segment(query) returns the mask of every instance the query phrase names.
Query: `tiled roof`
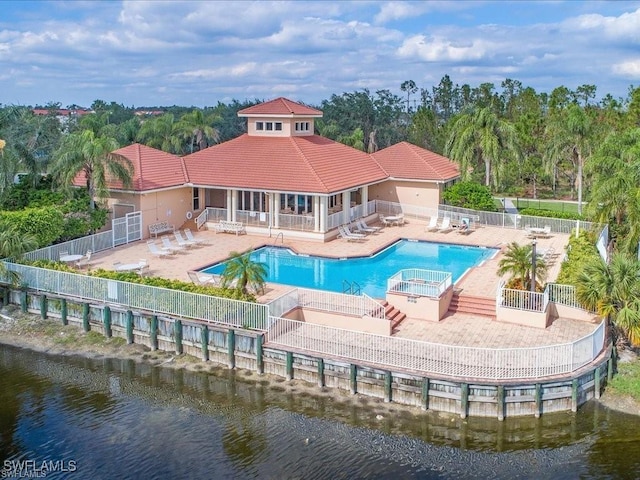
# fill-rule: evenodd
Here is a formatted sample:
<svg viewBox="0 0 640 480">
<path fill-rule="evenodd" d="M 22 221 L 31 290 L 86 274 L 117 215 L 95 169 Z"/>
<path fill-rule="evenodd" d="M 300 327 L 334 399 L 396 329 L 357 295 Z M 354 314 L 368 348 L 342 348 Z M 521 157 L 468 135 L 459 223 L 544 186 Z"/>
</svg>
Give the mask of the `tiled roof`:
<svg viewBox="0 0 640 480">
<path fill-rule="evenodd" d="M 260 137 L 245 134 L 237 138 L 208 148 L 184 157 L 185 164 L 191 182 L 197 185 L 209 185 L 213 187 L 256 189 L 313 193 L 331 193 L 386 179 L 387 175 L 370 155 L 326 138 L 315 135 L 299 137 Z"/>
<path fill-rule="evenodd" d="M 391 178 L 439 181 L 448 181 L 457 178 L 460 174 L 458 165 L 445 157 L 407 142 L 401 142 L 381 150 L 372 154 L 375 159 Z"/>
<path fill-rule="evenodd" d="M 126 190 L 145 191 L 182 185 L 189 182 L 183 161 L 180 157 L 151 147 L 136 143 L 116 150 L 112 153 L 121 155 L 130 160 L 134 169 L 132 180 L 132 185 Z M 81 172 L 74 181 L 74 185 L 86 185 L 85 175 Z M 124 188 L 120 181 L 114 180 L 109 183 L 109 187 L 116 190 Z"/>
<path fill-rule="evenodd" d="M 256 115 L 293 116 L 291 115 L 310 116 L 322 116 L 322 111 L 318 110 L 290 100 L 280 96 L 279 98 L 253 106 L 238 111 L 238 116 L 244 117 L 249 116 Z"/>
</svg>

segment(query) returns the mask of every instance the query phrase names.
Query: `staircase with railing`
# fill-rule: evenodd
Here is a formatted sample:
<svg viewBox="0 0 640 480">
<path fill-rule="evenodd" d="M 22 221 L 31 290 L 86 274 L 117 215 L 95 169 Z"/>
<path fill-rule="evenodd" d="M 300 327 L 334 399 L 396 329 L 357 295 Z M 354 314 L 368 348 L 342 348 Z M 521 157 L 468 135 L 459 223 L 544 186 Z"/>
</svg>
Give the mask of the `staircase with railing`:
<svg viewBox="0 0 640 480">
<path fill-rule="evenodd" d="M 448 310 L 449 314 L 459 313 L 463 313 L 489 317 L 495 319 L 496 317 L 496 303 L 495 298 L 489 297 L 483 297 L 463 294 L 459 291 L 454 291 Z"/>
</svg>

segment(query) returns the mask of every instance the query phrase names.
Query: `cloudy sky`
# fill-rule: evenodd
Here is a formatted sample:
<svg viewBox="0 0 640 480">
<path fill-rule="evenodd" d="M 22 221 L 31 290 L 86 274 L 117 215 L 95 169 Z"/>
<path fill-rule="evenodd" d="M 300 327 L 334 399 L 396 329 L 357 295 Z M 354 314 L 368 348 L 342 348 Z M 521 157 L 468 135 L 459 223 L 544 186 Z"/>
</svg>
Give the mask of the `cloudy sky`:
<svg viewBox="0 0 640 480">
<path fill-rule="evenodd" d="M 336 94 L 368 88 L 371 92 L 384 88 L 401 95 L 400 83 L 412 79 L 418 87 L 430 89 L 447 73 L 457 84 L 493 82 L 498 89 L 505 78 L 520 80 L 524 85 L 548 92 L 561 84 L 573 89 L 582 84 L 597 84 L 599 98 L 607 93 L 625 98 L 630 85 L 640 86 L 640 2 L 578 1 L 501 2 L 477 1 L 384 2 L 368 1 L 277 2 L 257 1 L 0 1 L 0 103 L 30 105 L 57 102 L 89 106 L 96 98 L 135 107 L 165 105 L 206 106 L 235 99 L 270 99 L 281 95 L 313 105 Z"/>
</svg>

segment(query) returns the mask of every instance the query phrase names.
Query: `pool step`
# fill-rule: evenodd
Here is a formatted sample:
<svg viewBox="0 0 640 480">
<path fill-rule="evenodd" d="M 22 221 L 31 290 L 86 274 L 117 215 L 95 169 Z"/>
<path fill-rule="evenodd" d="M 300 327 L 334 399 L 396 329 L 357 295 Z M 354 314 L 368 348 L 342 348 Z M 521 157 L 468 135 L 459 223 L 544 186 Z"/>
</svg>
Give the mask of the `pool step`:
<svg viewBox="0 0 640 480">
<path fill-rule="evenodd" d="M 489 297 L 484 297 L 462 294 L 458 292 L 454 292 L 449 307 L 449 313 L 465 313 L 489 317 L 496 319 L 496 313 L 495 298 Z"/>
<path fill-rule="evenodd" d="M 391 323 L 391 329 L 392 335 L 400 323 L 406 318 L 406 314 L 403 313 L 394 306 L 385 301 L 381 301 L 381 303 L 385 308 L 385 316 Z"/>
</svg>

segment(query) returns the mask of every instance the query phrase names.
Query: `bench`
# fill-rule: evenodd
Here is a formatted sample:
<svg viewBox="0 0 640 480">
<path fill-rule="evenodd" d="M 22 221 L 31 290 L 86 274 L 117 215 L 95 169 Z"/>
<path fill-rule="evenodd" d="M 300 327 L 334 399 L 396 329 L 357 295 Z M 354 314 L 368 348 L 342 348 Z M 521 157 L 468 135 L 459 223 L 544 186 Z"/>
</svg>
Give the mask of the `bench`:
<svg viewBox="0 0 640 480">
<path fill-rule="evenodd" d="M 166 222 L 160 222 L 149 225 L 149 231 L 150 235 L 153 235 L 156 239 L 159 234 L 169 232 L 175 232 L 175 226 L 171 224 L 165 221 Z"/>
<path fill-rule="evenodd" d="M 215 233 L 235 233 L 237 236 L 241 233 L 246 233 L 245 227 L 242 222 L 220 221 L 214 225 Z"/>
</svg>

